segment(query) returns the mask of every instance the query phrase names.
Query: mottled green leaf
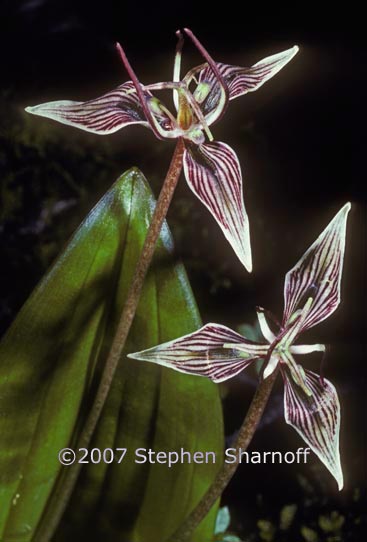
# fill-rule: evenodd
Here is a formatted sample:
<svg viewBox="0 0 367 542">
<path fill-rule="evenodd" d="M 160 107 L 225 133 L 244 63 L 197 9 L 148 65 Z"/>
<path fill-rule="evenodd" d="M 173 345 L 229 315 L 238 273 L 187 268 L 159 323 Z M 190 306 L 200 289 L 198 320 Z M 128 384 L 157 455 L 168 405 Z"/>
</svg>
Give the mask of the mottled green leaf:
<svg viewBox="0 0 367 542">
<path fill-rule="evenodd" d="M 146 182 L 138 170 L 132 170 L 121 177 L 90 213 L 51 270 L 36 289 L 5 336 L 0 349 L 0 540 L 7 542 L 37 542 L 37 528 L 53 514 L 55 488 L 61 489 L 67 467 L 60 467 L 57 451 L 75 443 L 95 390 L 146 232 L 154 202 Z M 85 466 L 55 540 L 82 540 L 88 533 L 88 540 L 130 542 L 161 542 L 174 531 L 200 497 L 219 467 L 222 447 L 222 420 L 217 388 L 204 378 L 191 377 L 160 367 L 128 359 L 123 356 L 92 445 L 98 448 L 128 447 L 128 454 L 121 464 Z M 172 260 L 172 240 L 165 225 L 154 264 L 147 279 L 125 353 L 151 346 L 192 331 L 201 324 L 184 269 Z M 216 451 L 217 464 L 178 464 L 171 467 L 158 464 L 135 464 L 134 457 L 135 448 L 152 448 L 157 451 Z M 196 542 L 210 540 L 214 529 L 215 515 L 214 509 L 191 539 Z"/>
</svg>

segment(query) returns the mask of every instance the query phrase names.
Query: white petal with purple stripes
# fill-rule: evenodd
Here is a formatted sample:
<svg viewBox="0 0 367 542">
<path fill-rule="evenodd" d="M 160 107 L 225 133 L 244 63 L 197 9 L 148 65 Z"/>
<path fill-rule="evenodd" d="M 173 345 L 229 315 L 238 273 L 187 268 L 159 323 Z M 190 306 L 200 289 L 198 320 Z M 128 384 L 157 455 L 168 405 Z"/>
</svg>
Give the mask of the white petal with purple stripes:
<svg viewBox="0 0 367 542">
<path fill-rule="evenodd" d="M 234 151 L 227 145 L 221 142 L 213 142 L 196 147 L 192 145 L 188 146 L 184 155 L 184 171 L 187 182 L 194 193 L 213 215 L 240 260 L 250 273 L 252 269 L 252 261 L 248 219 L 243 200 L 241 171 L 238 159 Z"/>
<path fill-rule="evenodd" d="M 233 377 L 244 369 L 253 361 L 262 355 L 265 347 L 247 340 L 237 333 L 221 324 L 207 324 L 197 331 L 177 339 L 140 352 L 129 354 L 128 357 L 144 361 L 153 362 L 176 370 L 185 373 L 208 377 L 215 382 L 221 382 Z M 232 348 L 224 348 L 223 345 L 231 342 Z M 236 344 L 242 347 L 240 351 L 235 348 Z"/>
<path fill-rule="evenodd" d="M 249 68 L 239 68 L 228 66 L 227 69 L 227 73 L 225 76 L 228 86 L 230 94 L 230 100 L 256 90 L 275 75 L 296 55 L 299 50 L 298 46 L 293 46 L 292 48 L 270 56 L 263 59 Z"/>
<path fill-rule="evenodd" d="M 230 100 L 256 90 L 277 73 L 296 55 L 299 49 L 297 45 L 294 47 L 263 59 L 255 64 L 251 67 L 245 67 L 235 66 L 218 63 L 216 64 L 228 87 L 229 95 Z M 220 88 L 217 80 L 211 68 L 207 66 L 200 73 L 198 79 L 199 83 L 198 88 L 198 95 L 202 90 L 202 83 L 208 84 L 211 88 L 206 98 L 201 104 L 202 110 L 207 119 L 209 125 L 213 123 L 217 120 L 217 116 L 216 108 L 218 104 L 220 93 Z"/>
<path fill-rule="evenodd" d="M 339 443 L 340 419 L 340 405 L 335 387 L 325 378 L 322 383 L 318 375 L 310 371 L 305 371 L 306 382 L 313 395 L 309 396 L 290 379 L 283 370 L 285 388 L 284 405 L 286 422 L 296 429 L 300 435 L 329 470 L 338 483 L 339 491 L 343 486 L 343 476 L 340 462 Z"/>
<path fill-rule="evenodd" d="M 308 297 L 313 299 L 311 307 L 303 322 L 302 331 L 322 321 L 334 312 L 340 302 L 340 289 L 345 247 L 346 226 L 347 218 L 351 206 L 349 202 L 343 207 L 293 268 L 286 274 L 284 290 L 284 296 L 285 304 L 283 320 L 285 326 L 296 310 L 302 309 Z"/>
<path fill-rule="evenodd" d="M 139 124 L 149 127 L 147 122 L 132 82 L 127 82 L 122 85 L 98 98 L 84 102 L 70 101 L 66 100 L 49 102 L 32 107 L 27 107 L 26 111 L 30 113 L 52 119 L 64 124 L 73 126 L 83 130 L 97 134 L 110 134 L 128 125 Z"/>
</svg>

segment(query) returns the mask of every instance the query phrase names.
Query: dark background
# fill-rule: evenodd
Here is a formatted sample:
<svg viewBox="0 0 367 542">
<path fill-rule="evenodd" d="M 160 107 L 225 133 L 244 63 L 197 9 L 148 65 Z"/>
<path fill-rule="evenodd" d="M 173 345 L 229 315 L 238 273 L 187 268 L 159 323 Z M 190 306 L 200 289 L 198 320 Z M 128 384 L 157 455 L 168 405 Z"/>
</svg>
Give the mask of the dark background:
<svg viewBox="0 0 367 542">
<path fill-rule="evenodd" d="M 114 41 L 121 41 L 142 83 L 171 79 L 176 29 L 188 25 L 218 61 L 246 66 L 297 43 L 301 50 L 294 60 L 259 91 L 232 102 L 224 119 L 213 128 L 214 137 L 231 145 L 238 153 L 244 176 L 246 205 L 250 218 L 255 272 L 247 275 L 207 212 L 194 198 L 182 179 L 169 215 L 179 257 L 184 260 L 204 321 L 216 321 L 233 326 L 254 323 L 254 305 L 264 306 L 281 316 L 283 277 L 346 201 L 353 202 L 348 227 L 342 303 L 336 314 L 309 333 L 305 340 L 332 344 L 325 371 L 340 393 L 343 417 L 341 436 L 342 459 L 346 478 L 346 489 L 338 495 L 335 483 L 315 457 L 305 468 L 253 466 L 242 467 L 224 496 L 233 515 L 233 529 L 249 540 L 266 539 L 273 527 L 278 540 L 306 539 L 305 526 L 317 532 L 320 540 L 360 540 L 365 474 L 366 433 L 365 416 L 366 251 L 365 126 L 364 120 L 366 51 L 363 47 L 363 17 L 351 4 L 342 12 L 332 4 L 297 4 L 289 8 L 224 3 L 215 7 L 207 2 L 138 2 L 50 0 L 0 1 L 0 46 L 2 82 L 0 96 L 1 239 L 0 329 L 3 333 L 26 298 L 83 217 L 121 172 L 134 165 L 141 167 L 157 195 L 173 149 L 171 143 L 158 141 L 145 129 L 134 126 L 108 137 L 96 136 L 25 114 L 22 108 L 54 99 L 82 100 L 95 97 L 128 79 L 114 49 Z M 292 450 L 304 444 L 283 420 L 281 384 L 251 447 L 256 450 Z M 236 431 L 253 393 L 255 378 L 250 373 L 223 387 L 227 437 Z M 288 504 L 297 506 L 296 521 L 288 534 L 279 530 L 279 512 Z M 188 42 L 184 52 L 184 71 L 203 61 Z M 319 359 L 310 355 L 308 367 L 318 368 Z M 329 534 L 321 517 L 326 516 L 334 527 Z"/>
</svg>

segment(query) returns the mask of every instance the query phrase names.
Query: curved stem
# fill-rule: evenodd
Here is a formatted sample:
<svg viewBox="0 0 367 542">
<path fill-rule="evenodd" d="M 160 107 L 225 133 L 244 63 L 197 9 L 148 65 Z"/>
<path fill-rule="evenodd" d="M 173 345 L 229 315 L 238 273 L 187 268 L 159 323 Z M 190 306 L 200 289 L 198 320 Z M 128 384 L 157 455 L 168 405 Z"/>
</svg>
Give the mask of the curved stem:
<svg viewBox="0 0 367 542">
<path fill-rule="evenodd" d="M 132 81 L 135 88 L 143 110 L 146 118 L 152 130 L 158 139 L 164 139 L 165 134 L 159 124 L 150 110 L 142 87 L 131 65 L 128 60 L 126 55 L 121 45 L 117 42 L 115 45 L 117 50 L 124 65 Z"/>
<path fill-rule="evenodd" d="M 169 542 L 187 542 L 190 538 L 194 531 L 205 517 L 222 494 L 238 468 L 239 463 L 238 460 L 233 463 L 224 463 L 221 469 L 218 473 L 214 481 L 195 508 L 169 540 Z M 248 411 L 240 429 L 237 437 L 232 447 L 238 449 L 245 451 L 249 445 L 260 421 L 272 389 L 277 375 L 278 369 L 274 373 L 260 383 L 254 396 Z"/>
<path fill-rule="evenodd" d="M 107 397 L 132 323 L 138 306 L 146 274 L 152 260 L 163 222 L 166 217 L 182 168 L 184 148 L 183 140 L 179 138 L 154 211 L 147 235 L 135 271 L 118 325 L 93 404 L 75 448 L 87 448 L 92 437 Z M 67 472 L 64 482 L 54 495 L 55 504 L 37 532 L 37 542 L 47 542 L 51 540 L 68 503 L 83 464 L 74 463 Z"/>
<path fill-rule="evenodd" d="M 196 37 L 190 29 L 184 28 L 185 33 L 189 36 L 192 41 L 207 62 L 218 82 L 222 96 L 220 101 L 219 110 L 219 114 L 215 121 L 218 121 L 223 115 L 228 105 L 229 99 L 229 90 L 225 80 L 212 57 Z"/>
</svg>

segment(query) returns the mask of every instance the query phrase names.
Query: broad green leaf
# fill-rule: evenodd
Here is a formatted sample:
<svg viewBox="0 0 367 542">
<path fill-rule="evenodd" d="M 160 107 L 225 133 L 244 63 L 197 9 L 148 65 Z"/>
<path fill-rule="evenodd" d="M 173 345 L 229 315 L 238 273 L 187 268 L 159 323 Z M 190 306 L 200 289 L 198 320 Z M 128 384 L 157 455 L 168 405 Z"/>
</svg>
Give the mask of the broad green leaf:
<svg viewBox="0 0 367 542">
<path fill-rule="evenodd" d="M 21 311 L 0 345 L 0 540 L 6 542 L 37 542 L 37 529 L 53 514 L 55 489 L 61 489 L 67 468 L 59 465 L 58 450 L 75 444 L 92 399 L 148 226 L 154 202 L 149 188 L 141 173 L 134 169 L 123 175 L 90 213 L 51 270 L 41 282 Z M 122 464 L 90 464 L 85 466 L 55 540 L 82 540 L 88 533 L 88 540 L 130 542 L 161 542 L 175 530 L 206 489 L 219 467 L 223 443 L 221 411 L 217 388 L 206 379 L 188 376 L 153 365 L 129 359 L 123 355 L 91 448 L 129 448 Z M 126 353 L 151 346 L 192 331 L 201 324 L 184 269 L 172 259 L 172 239 L 165 224 L 152 269 L 148 276 L 126 349 Z M 152 448 L 156 451 L 212 451 L 216 453 L 217 464 L 178 464 L 173 466 L 135 463 L 134 454 L 136 448 Z M 215 513 L 214 509 L 192 538 L 194 542 L 209 541 L 214 531 Z"/>
</svg>

